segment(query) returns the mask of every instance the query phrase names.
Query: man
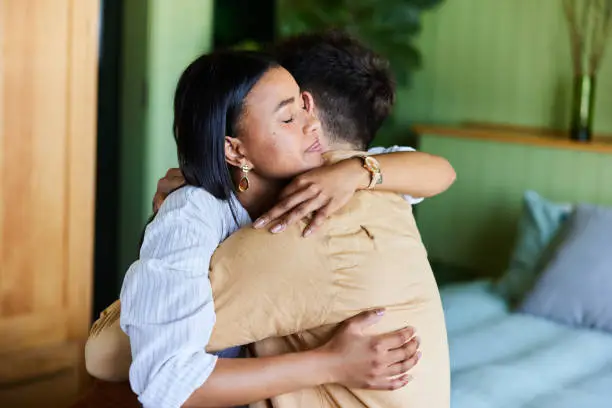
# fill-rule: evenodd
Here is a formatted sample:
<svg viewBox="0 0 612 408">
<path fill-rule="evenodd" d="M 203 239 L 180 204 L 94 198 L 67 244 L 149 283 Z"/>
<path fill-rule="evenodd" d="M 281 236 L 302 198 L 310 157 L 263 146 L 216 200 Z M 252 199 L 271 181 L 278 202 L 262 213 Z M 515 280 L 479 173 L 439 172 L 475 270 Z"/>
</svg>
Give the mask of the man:
<svg viewBox="0 0 612 408">
<path fill-rule="evenodd" d="M 221 245 L 212 258 L 210 277 L 213 288 L 217 321 L 208 349 L 212 351 L 255 342 L 254 351 L 257 356 L 267 356 L 312 348 L 324 342 L 338 323 L 364 310 L 376 307 L 387 307 L 387 315 L 376 329 L 385 332 L 400 329 L 408 323 L 416 327 L 422 338 L 423 360 L 414 371 L 415 382 L 402 389 L 386 393 L 348 389 L 332 384 L 272 398 L 272 405 L 282 407 L 424 407 L 445 408 L 449 406 L 449 365 L 443 314 L 436 285 L 409 205 L 398 195 L 365 191 L 359 193 L 341 210 L 320 226 L 320 230 L 307 239 L 302 238 L 303 224 L 291 224 L 291 211 L 272 209 L 264 219 L 268 224 L 281 213 L 285 232 L 279 235 L 248 228 L 238 231 Z M 326 156 L 329 162 L 361 155 L 390 111 L 394 97 L 394 89 L 384 62 L 349 37 L 334 33 L 298 37 L 278 46 L 278 61 L 291 72 L 304 90 L 312 92 L 331 152 Z M 428 173 L 415 164 L 414 191 L 418 196 L 434 184 L 433 192 L 440 192 L 450 185 L 454 176 L 452 169 Z M 112 320 L 107 314 L 93 330 L 107 336 L 111 331 Z M 375 165 L 369 168 L 373 183 L 380 174 Z"/>
</svg>

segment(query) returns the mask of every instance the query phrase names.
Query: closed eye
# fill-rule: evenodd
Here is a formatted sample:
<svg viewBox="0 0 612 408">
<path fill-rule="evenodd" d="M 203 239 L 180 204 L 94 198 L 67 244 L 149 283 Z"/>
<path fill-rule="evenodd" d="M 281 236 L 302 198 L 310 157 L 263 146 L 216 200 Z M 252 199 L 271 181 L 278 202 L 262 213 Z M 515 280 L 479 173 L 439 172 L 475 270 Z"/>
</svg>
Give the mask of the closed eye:
<svg viewBox="0 0 612 408">
<path fill-rule="evenodd" d="M 283 120 L 282 122 L 286 124 L 288 124 L 292 122 L 293 122 L 294 118 L 293 115 L 291 118 L 287 120 Z"/>
</svg>

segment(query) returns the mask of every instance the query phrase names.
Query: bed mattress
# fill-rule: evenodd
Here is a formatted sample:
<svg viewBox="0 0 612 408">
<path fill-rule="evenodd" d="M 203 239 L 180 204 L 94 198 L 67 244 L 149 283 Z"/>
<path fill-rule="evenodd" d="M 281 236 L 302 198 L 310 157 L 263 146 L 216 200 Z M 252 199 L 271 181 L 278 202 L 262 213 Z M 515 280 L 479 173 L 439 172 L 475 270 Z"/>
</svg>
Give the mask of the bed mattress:
<svg viewBox="0 0 612 408">
<path fill-rule="evenodd" d="M 612 334 L 591 330 L 574 328 L 532 316 L 510 312 L 506 303 L 492 288 L 492 284 L 484 280 L 472 283 L 447 286 L 441 290 L 446 318 L 450 351 L 452 379 L 452 408 L 612 408 Z"/>
</svg>

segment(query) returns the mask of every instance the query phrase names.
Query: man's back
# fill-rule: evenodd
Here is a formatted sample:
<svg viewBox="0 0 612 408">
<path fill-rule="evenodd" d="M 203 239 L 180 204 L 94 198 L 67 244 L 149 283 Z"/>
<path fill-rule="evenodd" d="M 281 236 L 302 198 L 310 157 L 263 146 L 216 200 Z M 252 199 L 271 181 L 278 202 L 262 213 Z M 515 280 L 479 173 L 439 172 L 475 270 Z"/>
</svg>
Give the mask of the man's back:
<svg viewBox="0 0 612 408">
<path fill-rule="evenodd" d="M 365 191 L 357 193 L 347 206 L 328 220 L 319 231 L 306 239 L 301 237 L 301 225 L 296 225 L 278 236 L 251 229 L 243 229 L 226 241 L 215 253 L 212 264 L 211 277 L 217 313 L 217 321 L 209 348 L 214 349 L 259 339 L 253 347 L 257 356 L 266 356 L 308 349 L 321 345 L 328 339 L 339 322 L 366 309 L 384 307 L 388 310 L 381 322 L 373 327 L 377 332 L 389 332 L 409 325 L 415 327 L 421 339 L 422 359 L 412 372 L 414 380 L 402 389 L 386 392 L 348 389 L 332 384 L 276 397 L 271 400 L 274 407 L 383 407 L 387 408 L 400 407 L 448 408 L 450 404 L 450 373 L 445 325 L 438 289 L 409 204 L 396 194 Z M 245 317 L 241 317 L 246 305 L 242 302 L 253 303 Z"/>
</svg>

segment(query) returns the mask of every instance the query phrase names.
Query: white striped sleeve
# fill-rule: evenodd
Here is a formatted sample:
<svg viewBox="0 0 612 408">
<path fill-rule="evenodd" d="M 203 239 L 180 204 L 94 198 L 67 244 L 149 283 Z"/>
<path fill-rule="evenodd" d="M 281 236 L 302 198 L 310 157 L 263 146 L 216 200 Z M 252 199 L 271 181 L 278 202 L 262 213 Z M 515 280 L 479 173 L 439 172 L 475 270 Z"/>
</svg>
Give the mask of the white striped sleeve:
<svg viewBox="0 0 612 408">
<path fill-rule="evenodd" d="M 189 187 L 178 190 L 169 196 L 154 220 L 147 228 L 139 260 L 132 264 L 125 277 L 121 293 L 121 326 L 130 338 L 133 361 L 130 370 L 130 381 L 132 388 L 145 408 L 178 408 L 205 382 L 215 367 L 216 357 L 205 352 L 215 321 L 215 315 L 208 273 L 210 258 L 221 240 L 221 220 L 216 199 L 204 191 Z"/>
<path fill-rule="evenodd" d="M 392 153 L 397 152 L 412 152 L 416 151 L 414 148 L 405 146 L 399 146 L 395 145 L 390 147 L 384 148 L 386 147 L 373 147 L 368 150 L 368 153 L 375 155 L 380 154 Z M 418 204 L 425 199 L 421 197 L 413 197 L 409 195 L 403 195 L 404 199 L 412 205 Z"/>
</svg>

